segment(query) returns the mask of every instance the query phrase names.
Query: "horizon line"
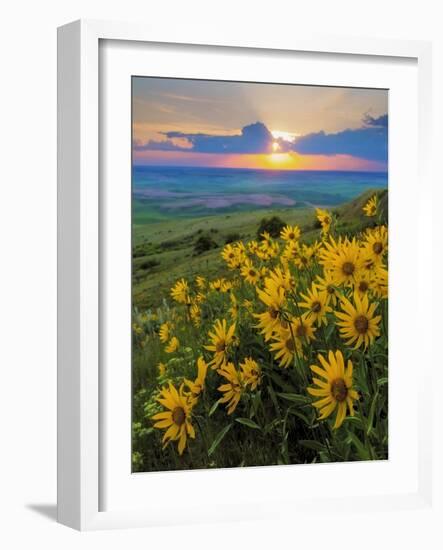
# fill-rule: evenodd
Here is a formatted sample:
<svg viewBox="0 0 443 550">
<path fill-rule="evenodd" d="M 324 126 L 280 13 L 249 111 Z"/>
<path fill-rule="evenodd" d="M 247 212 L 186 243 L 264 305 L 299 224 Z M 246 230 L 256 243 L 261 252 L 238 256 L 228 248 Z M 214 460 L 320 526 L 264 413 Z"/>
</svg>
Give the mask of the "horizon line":
<svg viewBox="0 0 443 550">
<path fill-rule="evenodd" d="M 348 170 L 320 169 L 296 169 L 262 168 L 235 167 L 223 166 L 210 166 L 188 165 L 171 165 L 149 164 L 143 164 L 133 163 L 131 169 L 140 167 L 145 168 L 172 168 L 207 169 L 230 170 L 250 171 L 273 172 L 341 172 L 355 173 L 378 174 L 388 174 L 390 170 Z"/>
</svg>

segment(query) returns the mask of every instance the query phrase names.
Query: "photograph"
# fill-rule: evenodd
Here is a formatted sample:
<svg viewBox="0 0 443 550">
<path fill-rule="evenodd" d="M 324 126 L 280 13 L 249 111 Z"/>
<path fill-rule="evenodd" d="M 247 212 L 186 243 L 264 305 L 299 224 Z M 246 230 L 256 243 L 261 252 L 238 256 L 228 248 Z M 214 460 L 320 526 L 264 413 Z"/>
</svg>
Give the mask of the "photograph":
<svg viewBox="0 0 443 550">
<path fill-rule="evenodd" d="M 320 86 L 310 83 L 278 83 L 188 79 L 139 75 L 131 77 L 132 225 L 132 472 L 144 472 L 388 460 L 388 432 L 388 131 L 389 93 L 388 89 Z"/>
</svg>

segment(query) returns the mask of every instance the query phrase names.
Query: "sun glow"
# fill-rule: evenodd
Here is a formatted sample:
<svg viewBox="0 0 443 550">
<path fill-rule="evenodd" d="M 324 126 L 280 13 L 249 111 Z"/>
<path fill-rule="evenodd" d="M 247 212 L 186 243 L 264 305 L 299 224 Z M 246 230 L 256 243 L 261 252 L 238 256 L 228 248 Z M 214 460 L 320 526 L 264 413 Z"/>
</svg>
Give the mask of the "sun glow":
<svg viewBox="0 0 443 550">
<path fill-rule="evenodd" d="M 278 151 L 280 148 L 280 144 L 279 146 L 278 142 L 273 142 L 272 145 L 272 149 L 274 153 Z"/>
<path fill-rule="evenodd" d="M 299 138 L 299 134 L 295 133 L 285 132 L 287 131 L 272 130 L 271 133 L 274 139 L 283 139 L 283 140 L 288 142 L 293 143 L 298 136 Z"/>
<path fill-rule="evenodd" d="M 287 153 L 273 153 L 268 156 L 271 165 L 274 164 L 281 166 L 287 166 L 292 164 L 293 163 L 293 159 L 291 155 Z"/>
</svg>

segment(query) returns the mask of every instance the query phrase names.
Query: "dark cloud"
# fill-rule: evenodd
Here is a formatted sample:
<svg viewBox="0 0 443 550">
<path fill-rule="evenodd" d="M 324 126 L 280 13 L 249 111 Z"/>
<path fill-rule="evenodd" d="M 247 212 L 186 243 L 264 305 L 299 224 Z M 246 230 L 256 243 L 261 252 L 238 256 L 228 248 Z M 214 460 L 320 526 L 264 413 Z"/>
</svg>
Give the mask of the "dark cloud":
<svg viewBox="0 0 443 550">
<path fill-rule="evenodd" d="M 243 127 L 240 135 L 213 135 L 197 133 L 197 134 L 173 131 L 163 133 L 168 139 L 179 138 L 184 138 L 193 146 L 189 150 L 193 152 L 206 153 L 230 153 L 245 154 L 266 153 L 272 151 L 272 143 L 275 141 L 271 133 L 264 124 L 260 122 Z"/>
<path fill-rule="evenodd" d="M 172 141 L 168 140 L 157 141 L 153 140 L 150 140 L 145 143 L 135 142 L 133 144 L 133 150 L 136 151 L 156 150 L 157 151 L 181 151 L 186 149 L 180 146 L 173 143 Z"/>
<path fill-rule="evenodd" d="M 377 127 L 382 128 L 387 128 L 388 126 L 388 115 L 386 114 L 380 116 L 376 118 L 374 118 L 368 114 L 366 114 L 363 120 L 363 123 L 367 126 Z"/>
<path fill-rule="evenodd" d="M 293 151 L 300 154 L 315 155 L 349 155 L 368 160 L 387 162 L 387 148 L 388 114 L 375 118 L 367 114 L 363 119 L 361 128 L 349 129 L 335 133 L 326 133 L 322 131 L 305 135 L 298 138 L 292 143 L 281 138 L 275 139 L 269 130 L 261 121 L 243 127 L 241 133 L 236 135 L 214 135 L 199 133 L 186 133 L 178 131 L 163 132 L 167 139 L 162 141 L 151 140 L 144 144 L 138 143 L 134 144 L 134 151 L 151 150 L 177 151 L 220 154 L 260 154 L 271 153 L 275 142 L 279 145 L 278 152 L 288 152 Z M 174 143 L 174 139 L 186 140 L 187 147 Z"/>
<path fill-rule="evenodd" d="M 303 136 L 297 139 L 294 144 L 293 149 L 300 154 L 318 155 L 339 155 L 337 154 L 349 155 L 363 159 L 386 162 L 388 153 L 388 119 L 387 115 L 383 115 L 375 119 L 367 114 L 363 121 L 364 125 L 362 128 L 354 129 L 347 129 L 343 131 L 335 133 L 327 134 L 323 132 L 314 133 Z"/>
</svg>

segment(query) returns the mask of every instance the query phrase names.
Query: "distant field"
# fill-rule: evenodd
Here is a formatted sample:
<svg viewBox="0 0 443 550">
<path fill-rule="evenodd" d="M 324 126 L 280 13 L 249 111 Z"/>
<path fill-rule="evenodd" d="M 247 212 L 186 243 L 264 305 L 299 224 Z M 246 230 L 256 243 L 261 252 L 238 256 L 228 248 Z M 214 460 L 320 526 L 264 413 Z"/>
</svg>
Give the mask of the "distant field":
<svg viewBox="0 0 443 550">
<path fill-rule="evenodd" d="M 250 240 L 256 238 L 257 229 L 262 218 L 277 216 L 286 223 L 299 225 L 303 233 L 303 239 L 307 241 L 317 237 L 319 232 L 315 222 L 314 207 L 304 207 L 258 210 L 250 212 L 237 212 L 192 218 L 159 220 L 155 223 L 139 223 L 144 217 L 139 213 L 134 215 L 133 236 L 133 305 L 142 309 L 159 307 L 165 297 L 169 300 L 169 290 L 176 280 L 182 277 L 190 279 L 197 273 L 209 278 L 225 275 L 226 267 L 220 256 L 221 251 L 227 240 Z M 334 210 L 340 215 L 338 229 L 349 232 L 356 228 L 367 222 L 361 214 L 361 204 L 374 190 L 370 189 L 360 197 Z M 197 241 L 202 237 L 209 237 L 216 248 L 198 254 L 195 249 Z M 145 216 L 152 216 L 146 211 Z"/>
<path fill-rule="evenodd" d="M 387 173 L 337 172 L 317 171 L 247 170 L 243 169 L 151 167 L 135 166 L 133 170 L 133 215 L 135 224 L 140 225 L 173 219 L 198 218 L 207 216 L 240 213 L 249 213 L 254 210 L 261 211 L 264 216 L 267 211 L 289 208 L 303 208 L 316 206 L 329 207 L 337 206 L 355 198 L 371 188 L 383 188 L 387 186 Z"/>
</svg>

